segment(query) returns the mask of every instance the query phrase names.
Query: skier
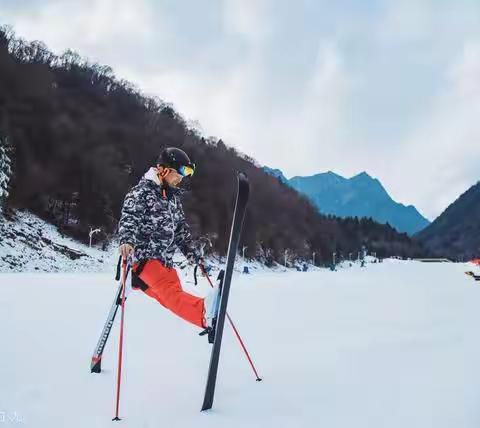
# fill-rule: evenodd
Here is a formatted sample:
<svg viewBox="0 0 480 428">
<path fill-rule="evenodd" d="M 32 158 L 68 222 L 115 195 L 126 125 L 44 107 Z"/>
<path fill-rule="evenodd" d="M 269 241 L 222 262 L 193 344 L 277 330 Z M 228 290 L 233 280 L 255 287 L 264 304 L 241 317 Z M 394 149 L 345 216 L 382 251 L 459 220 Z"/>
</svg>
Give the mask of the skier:
<svg viewBox="0 0 480 428">
<path fill-rule="evenodd" d="M 203 266 L 203 260 L 198 250 L 194 248 L 179 196 L 182 192 L 178 186 L 183 178 L 194 174 L 195 166 L 184 151 L 174 147 L 170 147 L 163 150 L 157 160 L 156 166 L 150 168 L 139 182 L 125 197 L 119 226 L 120 246 L 119 251 L 123 258 L 132 257 L 132 289 L 139 289 L 185 320 L 206 330 L 211 329 L 214 321 L 216 303 L 219 292 L 216 285 L 204 299 L 183 291 L 172 258 L 176 248 L 180 249 L 190 263 Z"/>
</svg>

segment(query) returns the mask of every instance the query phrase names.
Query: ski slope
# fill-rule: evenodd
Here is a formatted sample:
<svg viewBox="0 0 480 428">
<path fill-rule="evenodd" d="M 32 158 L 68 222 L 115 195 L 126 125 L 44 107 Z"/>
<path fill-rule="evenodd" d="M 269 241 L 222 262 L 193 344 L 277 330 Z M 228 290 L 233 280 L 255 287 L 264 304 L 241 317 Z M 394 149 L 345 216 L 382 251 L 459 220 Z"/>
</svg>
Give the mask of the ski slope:
<svg viewBox="0 0 480 428">
<path fill-rule="evenodd" d="M 462 264 L 432 264 L 387 260 L 381 264 L 369 264 L 363 269 L 358 266 L 336 272 L 321 270 L 312 272 L 260 273 L 234 276 L 229 304 L 230 312 L 264 380 L 258 384 L 227 323 L 225 332 L 213 411 L 200 413 L 211 346 L 197 335 L 198 329 L 185 323 L 140 292 L 132 292 L 127 300 L 124 362 L 120 413 L 122 422 L 113 422 L 115 401 L 118 322 L 106 347 L 101 375 L 89 373 L 90 358 L 116 290 L 113 274 L 0 274 L 0 318 L 2 345 L 0 355 L 0 426 L 55 427 L 192 427 L 200 428 L 263 427 L 340 427 L 373 428 L 480 427 L 480 371 L 480 286 L 462 272 L 468 269 Z M 208 285 L 202 277 L 200 286 L 194 288 L 191 278 L 183 277 L 185 287 L 200 295 L 206 294 Z"/>
</svg>

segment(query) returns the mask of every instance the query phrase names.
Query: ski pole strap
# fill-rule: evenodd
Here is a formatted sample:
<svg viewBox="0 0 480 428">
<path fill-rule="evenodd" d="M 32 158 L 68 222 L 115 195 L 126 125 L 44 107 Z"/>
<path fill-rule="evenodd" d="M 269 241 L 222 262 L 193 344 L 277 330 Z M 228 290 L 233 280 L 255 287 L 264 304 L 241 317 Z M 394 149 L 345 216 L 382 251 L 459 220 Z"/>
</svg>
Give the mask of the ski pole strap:
<svg viewBox="0 0 480 428">
<path fill-rule="evenodd" d="M 140 275 L 143 270 L 145 266 L 148 261 L 148 259 L 144 259 L 146 260 L 143 260 L 138 263 L 133 265 L 132 271 L 133 271 L 138 275 Z"/>
<path fill-rule="evenodd" d="M 194 272 L 194 285 L 198 285 L 197 277 L 197 273 L 198 265 L 195 265 Z"/>
<path fill-rule="evenodd" d="M 116 273 L 115 280 L 118 281 L 120 280 L 120 277 L 122 256 L 120 254 L 118 261 Z"/>
<path fill-rule="evenodd" d="M 149 287 L 140 277 L 138 273 L 132 270 L 132 276 L 131 274 L 132 282 L 132 288 L 135 289 L 140 289 L 145 292 Z"/>
<path fill-rule="evenodd" d="M 122 284 L 122 286 L 126 286 L 126 281 L 130 272 L 131 268 L 130 262 L 126 264 L 125 280 L 125 284 Z M 119 293 L 117 297 L 116 305 L 121 306 L 122 300 L 122 293 Z M 132 272 L 132 284 L 133 282 L 133 270 Z M 125 302 L 127 298 L 127 297 L 125 294 Z"/>
</svg>

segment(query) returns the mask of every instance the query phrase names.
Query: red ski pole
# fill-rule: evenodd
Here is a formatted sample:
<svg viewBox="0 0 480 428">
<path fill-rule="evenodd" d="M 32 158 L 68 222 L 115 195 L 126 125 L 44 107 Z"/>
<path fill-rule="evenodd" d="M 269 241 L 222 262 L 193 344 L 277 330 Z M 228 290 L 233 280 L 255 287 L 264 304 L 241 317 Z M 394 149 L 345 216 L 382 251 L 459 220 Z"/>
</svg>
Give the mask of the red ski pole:
<svg viewBox="0 0 480 428">
<path fill-rule="evenodd" d="M 254 364 L 244 343 L 230 316 L 227 311 L 226 316 L 244 352 L 256 377 L 256 381 L 260 381 L 262 380 L 259 376 Z M 201 269 L 204 274 L 206 277 L 211 287 L 213 287 L 213 284 L 208 274 L 205 270 L 203 265 L 201 263 L 200 265 Z"/>
<path fill-rule="evenodd" d="M 117 374 L 117 386 L 116 407 L 115 416 L 111 421 L 117 421 L 121 420 L 119 417 L 120 390 L 121 382 L 122 361 L 123 347 L 124 322 L 125 304 L 125 291 L 126 287 L 127 265 L 127 260 L 123 257 L 122 270 L 122 286 L 121 309 L 122 309 L 121 314 L 120 338 L 119 343 L 118 369 Z"/>
</svg>

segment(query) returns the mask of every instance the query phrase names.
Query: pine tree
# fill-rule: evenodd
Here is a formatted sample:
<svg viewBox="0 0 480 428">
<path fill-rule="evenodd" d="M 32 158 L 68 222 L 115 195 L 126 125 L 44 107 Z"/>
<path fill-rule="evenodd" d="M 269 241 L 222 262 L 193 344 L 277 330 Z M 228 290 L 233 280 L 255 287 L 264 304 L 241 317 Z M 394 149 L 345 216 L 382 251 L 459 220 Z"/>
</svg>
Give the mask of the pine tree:
<svg viewBox="0 0 480 428">
<path fill-rule="evenodd" d="M 6 204 L 9 194 L 9 183 L 12 176 L 12 168 L 11 151 L 11 147 L 8 138 L 4 137 L 5 138 L 0 138 L 0 213 L 2 213 Z"/>
</svg>

